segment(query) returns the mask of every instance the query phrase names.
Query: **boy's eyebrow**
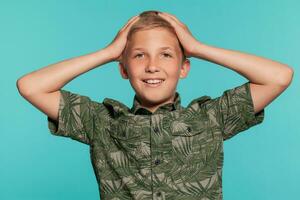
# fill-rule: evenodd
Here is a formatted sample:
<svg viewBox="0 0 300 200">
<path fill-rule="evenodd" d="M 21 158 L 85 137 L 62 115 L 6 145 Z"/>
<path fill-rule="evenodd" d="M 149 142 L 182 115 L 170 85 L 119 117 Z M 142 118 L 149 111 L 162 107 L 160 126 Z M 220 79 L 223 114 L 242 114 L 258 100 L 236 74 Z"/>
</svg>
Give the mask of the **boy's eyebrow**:
<svg viewBox="0 0 300 200">
<path fill-rule="evenodd" d="M 173 48 L 171 47 L 170 47 L 167 46 L 163 47 L 158 48 L 164 50 L 168 49 L 173 50 Z M 140 47 L 136 47 L 136 48 L 131 49 L 133 50 L 146 50 L 144 48 Z"/>
</svg>

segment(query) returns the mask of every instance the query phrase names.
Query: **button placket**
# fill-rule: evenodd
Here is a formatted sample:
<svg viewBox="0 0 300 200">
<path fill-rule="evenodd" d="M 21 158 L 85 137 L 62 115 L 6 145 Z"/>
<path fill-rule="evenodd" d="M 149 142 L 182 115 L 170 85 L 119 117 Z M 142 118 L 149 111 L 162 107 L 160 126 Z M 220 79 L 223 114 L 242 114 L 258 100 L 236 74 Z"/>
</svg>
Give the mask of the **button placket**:
<svg viewBox="0 0 300 200">
<path fill-rule="evenodd" d="M 157 157 L 154 161 L 155 166 L 156 165 L 159 165 L 161 162 L 162 161 L 158 158 Z M 154 132 L 158 134 L 159 132 L 159 128 L 158 127 L 154 127 L 153 130 Z"/>
<path fill-rule="evenodd" d="M 161 132 L 159 124 L 160 126 L 159 120 L 161 120 L 161 118 L 159 116 L 155 115 L 153 115 L 153 123 L 150 124 L 152 131 L 151 139 L 152 145 L 152 168 L 153 166 L 152 172 L 152 176 L 160 176 L 160 166 L 162 163 L 163 156 L 164 156 L 162 152 L 160 152 L 160 148 L 162 144 L 159 144 L 163 141 L 159 138 L 163 136 Z M 160 192 L 161 187 L 155 187 L 154 185 L 153 190 L 153 200 L 163 200 L 165 199 L 164 194 L 161 190 Z"/>
</svg>

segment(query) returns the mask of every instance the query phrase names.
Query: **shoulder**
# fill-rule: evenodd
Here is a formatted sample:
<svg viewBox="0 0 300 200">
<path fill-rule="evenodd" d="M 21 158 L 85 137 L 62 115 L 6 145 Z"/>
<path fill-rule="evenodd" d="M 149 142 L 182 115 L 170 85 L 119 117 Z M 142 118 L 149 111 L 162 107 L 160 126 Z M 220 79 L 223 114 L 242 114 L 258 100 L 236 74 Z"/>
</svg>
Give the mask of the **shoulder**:
<svg viewBox="0 0 300 200">
<path fill-rule="evenodd" d="M 215 97 L 213 97 L 205 95 L 194 99 L 189 103 L 188 107 L 197 107 L 205 106 L 208 108 L 211 106 L 215 106 L 219 104 L 221 104 L 228 101 L 236 101 L 240 99 L 247 100 L 249 101 L 251 96 L 250 95 L 250 86 L 249 82 L 247 82 L 240 85 L 224 90 L 223 90 L 221 94 Z M 239 102 L 242 103 L 242 102 L 243 101 Z"/>
<path fill-rule="evenodd" d="M 107 98 L 104 98 L 103 102 L 102 103 L 99 99 L 98 101 L 91 97 L 80 93 L 71 91 L 69 90 L 61 89 L 61 97 L 62 102 L 70 108 L 74 108 L 77 112 L 81 112 L 82 114 L 87 113 L 91 116 L 95 116 L 108 119 L 109 114 L 109 110 L 110 108 L 105 103 Z"/>
<path fill-rule="evenodd" d="M 189 109 L 193 109 L 197 110 L 204 106 L 204 105 L 209 103 L 212 99 L 211 96 L 203 95 L 205 96 L 198 97 L 194 99 L 188 104 L 187 108 Z"/>
</svg>

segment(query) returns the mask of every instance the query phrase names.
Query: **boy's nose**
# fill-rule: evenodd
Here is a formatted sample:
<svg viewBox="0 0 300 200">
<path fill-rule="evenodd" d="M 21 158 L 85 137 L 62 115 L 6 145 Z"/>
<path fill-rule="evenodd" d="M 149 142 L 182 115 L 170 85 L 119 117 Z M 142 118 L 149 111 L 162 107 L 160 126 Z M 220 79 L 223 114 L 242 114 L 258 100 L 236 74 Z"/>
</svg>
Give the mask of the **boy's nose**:
<svg viewBox="0 0 300 200">
<path fill-rule="evenodd" d="M 155 66 L 157 65 L 148 65 L 145 70 L 147 71 L 145 72 L 152 72 L 159 71 L 158 67 Z"/>
<path fill-rule="evenodd" d="M 158 66 L 156 61 L 155 63 L 155 59 L 151 59 L 148 63 L 145 70 L 147 71 L 145 72 L 152 72 L 159 71 L 159 67 Z"/>
</svg>

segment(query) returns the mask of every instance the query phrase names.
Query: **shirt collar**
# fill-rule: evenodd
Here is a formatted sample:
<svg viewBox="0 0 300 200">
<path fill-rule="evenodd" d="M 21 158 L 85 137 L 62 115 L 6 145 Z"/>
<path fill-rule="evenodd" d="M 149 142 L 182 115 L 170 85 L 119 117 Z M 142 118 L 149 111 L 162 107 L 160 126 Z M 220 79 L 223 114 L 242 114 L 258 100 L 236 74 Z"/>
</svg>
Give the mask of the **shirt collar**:
<svg viewBox="0 0 300 200">
<path fill-rule="evenodd" d="M 168 103 L 160 106 L 154 113 L 156 114 L 159 113 L 163 113 L 167 111 L 181 110 L 181 99 L 180 95 L 176 90 L 174 99 L 172 103 Z M 134 114 L 153 114 L 152 112 L 147 109 L 142 107 L 140 102 L 136 95 L 134 95 L 133 104 L 131 109 L 129 110 Z"/>
</svg>

